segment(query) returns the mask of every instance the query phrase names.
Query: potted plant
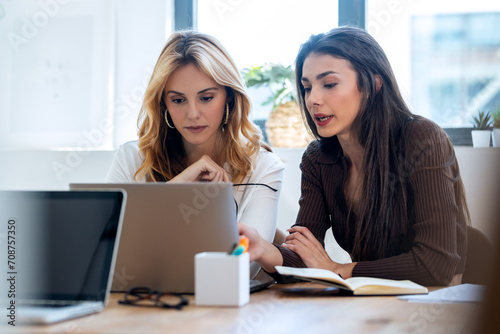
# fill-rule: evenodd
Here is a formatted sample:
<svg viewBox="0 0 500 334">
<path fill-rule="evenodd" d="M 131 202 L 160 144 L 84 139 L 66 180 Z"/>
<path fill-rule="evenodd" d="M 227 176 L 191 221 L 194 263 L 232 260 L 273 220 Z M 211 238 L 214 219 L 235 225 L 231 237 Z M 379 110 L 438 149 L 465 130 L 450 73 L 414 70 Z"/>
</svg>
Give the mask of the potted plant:
<svg viewBox="0 0 500 334">
<path fill-rule="evenodd" d="M 247 87 L 259 87 L 263 86 L 268 88 L 270 93 L 269 98 L 261 105 L 273 105 L 265 126 L 267 137 L 270 145 L 276 147 L 305 147 L 313 138 L 307 131 L 303 121 L 298 104 L 294 88 L 294 71 L 291 66 L 285 66 L 277 64 L 267 64 L 243 70 L 243 77 L 246 83 Z"/>
<path fill-rule="evenodd" d="M 473 116 L 472 125 L 473 123 L 472 137 L 473 147 L 489 147 L 490 141 L 491 132 L 490 128 L 491 124 L 491 115 L 489 112 L 479 111 L 477 115 Z"/>
<path fill-rule="evenodd" d="M 493 147 L 500 147 L 500 105 L 496 106 L 496 110 L 491 113 L 493 120 L 493 124 L 492 137 Z"/>
</svg>

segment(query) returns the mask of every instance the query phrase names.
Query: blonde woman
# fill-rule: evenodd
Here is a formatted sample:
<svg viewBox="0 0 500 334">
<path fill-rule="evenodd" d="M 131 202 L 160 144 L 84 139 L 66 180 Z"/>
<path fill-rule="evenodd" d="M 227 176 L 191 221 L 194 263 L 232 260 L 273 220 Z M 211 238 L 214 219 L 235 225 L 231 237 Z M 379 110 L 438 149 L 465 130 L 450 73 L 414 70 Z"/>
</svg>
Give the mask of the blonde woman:
<svg viewBox="0 0 500 334">
<path fill-rule="evenodd" d="M 256 228 L 266 240 L 272 241 L 276 228 L 278 200 L 283 177 L 284 163 L 263 143 L 260 130 L 249 120 L 250 102 L 237 67 L 223 46 L 214 38 L 208 35 L 191 31 L 175 32 L 170 38 L 160 55 L 145 93 L 143 105 L 139 117 L 139 139 L 122 145 L 117 153 L 106 181 L 113 183 L 138 182 L 195 182 L 199 181 L 220 182 L 231 182 L 245 185 L 234 187 L 234 195 L 238 208 L 238 220 Z M 250 270 L 253 277 L 259 268 L 255 263 Z"/>
</svg>

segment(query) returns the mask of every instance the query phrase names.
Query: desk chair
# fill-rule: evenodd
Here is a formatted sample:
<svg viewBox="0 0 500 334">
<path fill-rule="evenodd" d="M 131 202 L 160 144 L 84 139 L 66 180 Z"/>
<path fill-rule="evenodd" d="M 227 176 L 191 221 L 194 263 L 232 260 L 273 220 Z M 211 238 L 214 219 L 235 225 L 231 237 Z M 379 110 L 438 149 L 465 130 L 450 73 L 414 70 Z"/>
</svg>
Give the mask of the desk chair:
<svg viewBox="0 0 500 334">
<path fill-rule="evenodd" d="M 493 255 L 489 264 L 490 272 L 487 282 L 484 301 L 480 312 L 478 312 L 478 321 L 476 331 L 473 332 L 476 334 L 494 334 L 498 333 L 500 314 L 500 309 L 498 305 L 500 298 L 500 220 L 495 227 L 495 232 L 492 240 L 494 246 Z M 495 217 L 500 217 L 500 208 L 498 208 L 498 213 Z"/>
<path fill-rule="evenodd" d="M 479 284 L 486 284 L 491 271 L 490 269 L 493 262 L 493 249 L 492 245 L 486 236 L 479 230 L 470 226 L 467 226 L 467 250 L 466 263 L 462 279 L 462 283 Z"/>
</svg>

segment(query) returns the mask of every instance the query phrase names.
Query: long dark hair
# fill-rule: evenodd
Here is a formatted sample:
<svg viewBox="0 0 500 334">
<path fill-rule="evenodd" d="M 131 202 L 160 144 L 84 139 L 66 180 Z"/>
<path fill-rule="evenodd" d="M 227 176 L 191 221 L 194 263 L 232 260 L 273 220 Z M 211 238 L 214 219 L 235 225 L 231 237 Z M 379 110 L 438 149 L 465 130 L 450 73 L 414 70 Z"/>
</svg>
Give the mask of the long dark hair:
<svg viewBox="0 0 500 334">
<path fill-rule="evenodd" d="M 301 82 L 304 61 L 311 53 L 328 55 L 347 60 L 357 74 L 357 86 L 363 97 L 359 112 L 351 127 L 353 133 L 364 149 L 362 170 L 364 174 L 361 198 L 355 217 L 356 223 L 353 231 L 348 231 L 349 235 L 354 236 L 354 242 L 351 257 L 355 260 L 373 260 L 395 255 L 393 251 L 396 240 L 409 232 L 414 219 L 412 195 L 407 180 L 410 172 L 405 150 L 405 132 L 409 130 L 411 122 L 417 117 L 410 112 L 402 97 L 388 59 L 379 44 L 363 29 L 352 27 L 338 27 L 325 34 L 314 35 L 301 46 L 296 61 L 296 83 L 299 101 L 307 126 L 324 147 L 332 144 L 332 141 L 337 141 L 336 136 L 329 138 L 320 138 L 314 121 L 308 112 L 305 102 L 305 92 Z M 458 177 L 460 200 L 464 197 L 463 185 Z M 376 75 L 381 79 L 382 85 L 377 91 Z"/>
</svg>

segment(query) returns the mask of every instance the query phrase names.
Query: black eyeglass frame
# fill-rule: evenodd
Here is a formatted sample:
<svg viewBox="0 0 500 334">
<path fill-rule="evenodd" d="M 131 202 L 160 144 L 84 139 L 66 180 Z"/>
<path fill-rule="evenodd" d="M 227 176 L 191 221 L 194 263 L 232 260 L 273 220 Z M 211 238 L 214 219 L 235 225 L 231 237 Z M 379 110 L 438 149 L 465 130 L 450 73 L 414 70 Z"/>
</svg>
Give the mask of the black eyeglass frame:
<svg viewBox="0 0 500 334">
<path fill-rule="evenodd" d="M 187 298 L 181 294 L 175 293 L 167 293 L 159 291 L 154 290 L 146 287 L 134 287 L 127 291 L 124 295 L 123 299 L 118 301 L 119 304 L 132 306 L 155 307 L 164 308 L 168 309 L 173 308 L 181 311 L 183 307 L 189 304 L 189 302 Z M 177 304 L 169 304 L 160 300 L 164 296 L 172 296 L 180 299 Z M 149 300 L 154 303 L 151 305 L 143 304 L 139 304 L 140 302 L 145 300 Z"/>
<path fill-rule="evenodd" d="M 233 186 L 249 186 L 247 185 L 254 186 L 264 186 L 275 192 L 279 191 L 278 190 L 266 184 L 262 183 L 241 183 L 237 184 L 233 184 Z"/>
<path fill-rule="evenodd" d="M 262 183 L 241 183 L 237 184 L 233 184 L 233 186 L 264 186 L 271 190 L 275 192 L 279 191 L 278 190 L 266 184 Z M 236 208 L 236 213 L 238 213 L 239 207 L 237 202 L 235 198 L 234 200 Z"/>
</svg>

